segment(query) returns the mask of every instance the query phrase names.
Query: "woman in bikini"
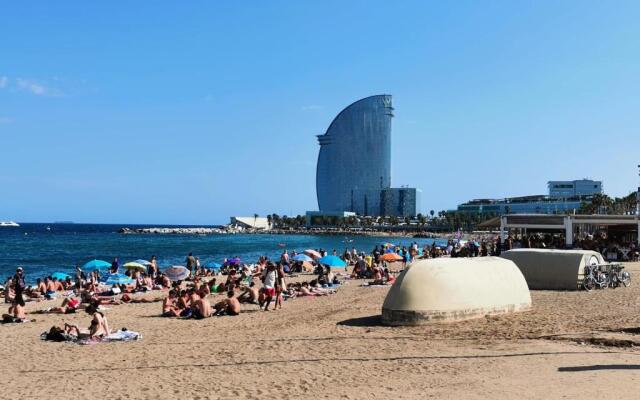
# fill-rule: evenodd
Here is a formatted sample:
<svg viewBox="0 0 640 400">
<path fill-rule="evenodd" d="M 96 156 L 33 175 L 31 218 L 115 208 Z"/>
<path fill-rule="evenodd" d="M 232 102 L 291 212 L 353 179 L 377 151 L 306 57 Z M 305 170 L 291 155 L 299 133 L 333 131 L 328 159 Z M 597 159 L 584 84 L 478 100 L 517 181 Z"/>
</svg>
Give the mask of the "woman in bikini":
<svg viewBox="0 0 640 400">
<path fill-rule="evenodd" d="M 106 318 L 102 312 L 98 311 L 96 304 L 92 304 L 87 307 L 86 312 L 93 317 L 88 331 L 82 330 L 81 331 L 77 325 L 70 325 L 65 323 L 65 332 L 70 335 L 74 336 L 79 339 L 102 339 L 110 334 L 110 329 Z"/>
</svg>

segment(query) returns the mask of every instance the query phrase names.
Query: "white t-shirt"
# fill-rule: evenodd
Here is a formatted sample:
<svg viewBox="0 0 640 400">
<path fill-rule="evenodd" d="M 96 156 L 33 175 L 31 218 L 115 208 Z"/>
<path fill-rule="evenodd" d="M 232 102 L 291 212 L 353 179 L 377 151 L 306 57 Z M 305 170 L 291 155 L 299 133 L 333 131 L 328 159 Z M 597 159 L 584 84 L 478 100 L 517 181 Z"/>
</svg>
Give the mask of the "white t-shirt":
<svg viewBox="0 0 640 400">
<path fill-rule="evenodd" d="M 277 275 L 275 270 L 271 271 L 265 270 L 264 273 L 264 287 L 269 288 L 274 288 L 275 286 L 276 279 Z"/>
</svg>

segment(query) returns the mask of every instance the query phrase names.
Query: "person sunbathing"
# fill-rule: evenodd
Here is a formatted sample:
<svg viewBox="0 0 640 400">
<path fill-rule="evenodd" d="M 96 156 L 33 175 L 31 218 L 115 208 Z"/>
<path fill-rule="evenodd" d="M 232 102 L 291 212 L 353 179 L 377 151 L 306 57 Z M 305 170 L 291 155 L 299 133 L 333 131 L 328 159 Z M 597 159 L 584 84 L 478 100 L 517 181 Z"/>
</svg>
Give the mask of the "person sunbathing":
<svg viewBox="0 0 640 400">
<path fill-rule="evenodd" d="M 26 320 L 26 315 L 25 311 L 24 306 L 19 303 L 14 301 L 7 311 L 7 313 L 2 315 L 3 322 L 22 322 Z"/>
<path fill-rule="evenodd" d="M 190 299 L 189 295 L 186 290 L 182 290 L 179 297 L 178 298 L 178 308 L 182 310 L 189 308 L 190 304 Z"/>
<path fill-rule="evenodd" d="M 46 291 L 45 295 L 47 298 L 51 298 L 56 296 L 56 285 L 54 281 L 49 277 L 47 277 L 46 279 L 45 277 Z"/>
<path fill-rule="evenodd" d="M 238 298 L 238 302 L 245 303 L 258 304 L 259 292 L 255 284 L 255 282 L 251 282 L 248 287 L 243 287 L 243 291 Z"/>
<path fill-rule="evenodd" d="M 232 290 L 227 293 L 227 299 L 220 302 L 215 305 L 215 315 L 224 315 L 235 316 L 239 315 L 240 311 L 240 304 L 239 300 L 235 296 L 235 294 Z"/>
<path fill-rule="evenodd" d="M 309 297 L 326 295 L 326 293 L 322 294 L 314 293 L 316 292 L 312 291 L 310 287 L 308 282 L 303 282 L 298 289 L 297 294 L 297 296 L 304 297 Z"/>
<path fill-rule="evenodd" d="M 37 278 L 36 282 L 37 286 L 36 290 L 43 296 L 46 295 L 47 289 L 45 282 L 43 282 L 41 278 Z"/>
<path fill-rule="evenodd" d="M 174 290 L 170 290 L 167 298 L 163 299 L 163 309 L 162 316 L 167 317 L 176 317 L 180 316 L 181 311 L 176 305 L 176 293 Z"/>
<path fill-rule="evenodd" d="M 192 317 L 196 319 L 201 319 L 209 317 L 212 315 L 212 308 L 209 302 L 205 299 L 199 298 L 193 302 L 191 307 L 192 311 Z"/>
<path fill-rule="evenodd" d="M 197 292 L 200 297 L 204 299 L 205 298 L 211 293 L 211 291 L 208 285 L 206 283 L 201 285 L 200 286 Z"/>
<path fill-rule="evenodd" d="M 93 317 L 88 330 L 80 330 L 78 326 L 65 323 L 65 332 L 70 335 L 78 339 L 102 339 L 110 334 L 110 329 L 106 318 L 102 312 L 98 311 L 96 304 L 91 304 L 86 308 L 86 312 Z"/>
<path fill-rule="evenodd" d="M 68 314 L 75 313 L 79 309 L 81 305 L 81 301 L 76 297 L 68 297 L 70 298 L 65 298 L 62 302 L 60 307 L 54 307 L 47 310 L 41 311 L 44 313 L 49 313 Z"/>
<path fill-rule="evenodd" d="M 171 286 L 171 281 L 166 275 L 162 274 L 160 275 L 161 279 L 161 284 L 162 288 L 167 289 L 169 289 Z"/>
<path fill-rule="evenodd" d="M 161 300 L 156 298 L 151 299 L 142 297 L 143 298 L 136 298 L 127 293 L 124 293 L 120 299 L 120 304 L 125 303 L 153 303 L 159 301 Z"/>
</svg>

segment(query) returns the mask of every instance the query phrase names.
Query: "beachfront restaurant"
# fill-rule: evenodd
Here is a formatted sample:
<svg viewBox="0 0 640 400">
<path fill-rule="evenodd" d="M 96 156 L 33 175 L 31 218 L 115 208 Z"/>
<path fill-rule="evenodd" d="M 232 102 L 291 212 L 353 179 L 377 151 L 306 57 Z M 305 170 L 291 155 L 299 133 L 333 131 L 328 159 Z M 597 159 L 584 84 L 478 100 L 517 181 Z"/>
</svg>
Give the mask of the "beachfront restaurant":
<svg viewBox="0 0 640 400">
<path fill-rule="evenodd" d="M 498 217 L 485 223 L 483 227 L 499 227 L 502 242 L 512 233 L 523 235 L 534 233 L 564 233 L 566 248 L 572 248 L 576 237 L 583 237 L 588 234 L 593 234 L 597 232 L 605 232 L 608 238 L 614 239 L 619 242 L 634 243 L 640 244 L 640 219 L 634 215 L 566 215 L 544 214 L 511 214 Z"/>
</svg>

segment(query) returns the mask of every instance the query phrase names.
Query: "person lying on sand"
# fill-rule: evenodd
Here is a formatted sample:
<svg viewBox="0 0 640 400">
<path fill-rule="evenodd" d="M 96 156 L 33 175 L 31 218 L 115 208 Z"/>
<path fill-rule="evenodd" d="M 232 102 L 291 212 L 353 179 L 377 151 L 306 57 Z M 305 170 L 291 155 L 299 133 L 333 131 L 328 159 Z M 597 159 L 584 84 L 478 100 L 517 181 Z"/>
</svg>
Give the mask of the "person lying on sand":
<svg viewBox="0 0 640 400">
<path fill-rule="evenodd" d="M 68 314 L 75 313 L 81 306 L 81 300 L 76 297 L 71 297 L 63 299 L 60 307 L 55 307 L 45 310 L 38 311 L 33 313 L 44 313 Z"/>
<path fill-rule="evenodd" d="M 327 292 L 315 292 L 316 289 L 310 287 L 308 282 L 303 282 L 300 286 L 297 292 L 297 296 L 303 297 L 324 296 L 328 294 Z"/>
<path fill-rule="evenodd" d="M 224 315 L 235 316 L 239 315 L 240 311 L 240 304 L 239 300 L 235 297 L 235 293 L 232 291 L 227 292 L 227 299 L 220 302 L 215 305 L 215 315 Z"/>
<path fill-rule="evenodd" d="M 91 339 L 102 339 L 110 334 L 110 329 L 106 318 L 102 312 L 98 311 L 96 304 L 91 304 L 86 308 L 86 312 L 93 317 L 88 330 L 80 330 L 78 326 L 65 323 L 65 332 L 70 335 L 78 339 L 82 339 L 86 338 Z"/>
</svg>

